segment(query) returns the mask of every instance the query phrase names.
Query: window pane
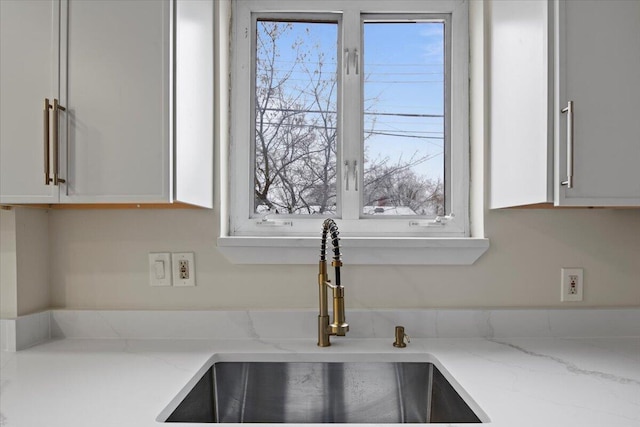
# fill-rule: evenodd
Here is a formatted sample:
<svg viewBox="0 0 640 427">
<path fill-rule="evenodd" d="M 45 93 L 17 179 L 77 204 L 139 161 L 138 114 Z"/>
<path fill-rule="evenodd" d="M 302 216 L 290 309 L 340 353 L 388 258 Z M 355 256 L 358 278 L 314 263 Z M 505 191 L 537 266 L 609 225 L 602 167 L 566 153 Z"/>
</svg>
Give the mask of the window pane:
<svg viewBox="0 0 640 427">
<path fill-rule="evenodd" d="M 364 178 L 363 215 L 411 215 L 432 216 L 444 214 L 445 151 L 445 53 L 444 22 L 364 22 Z"/>
<path fill-rule="evenodd" d="M 269 211 L 282 214 L 320 214 L 331 215 L 336 213 L 336 190 L 337 84 L 337 63 L 338 29 L 337 23 L 258 20 L 256 27 L 255 78 L 255 116 L 254 213 L 263 213 Z"/>
</svg>

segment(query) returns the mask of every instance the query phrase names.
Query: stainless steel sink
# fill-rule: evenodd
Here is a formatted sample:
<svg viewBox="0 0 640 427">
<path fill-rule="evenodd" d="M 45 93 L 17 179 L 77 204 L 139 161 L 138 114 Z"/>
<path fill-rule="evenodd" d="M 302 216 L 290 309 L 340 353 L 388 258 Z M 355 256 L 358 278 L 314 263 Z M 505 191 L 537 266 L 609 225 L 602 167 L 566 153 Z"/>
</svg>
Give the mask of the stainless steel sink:
<svg viewBox="0 0 640 427">
<path fill-rule="evenodd" d="M 477 423 L 481 421 L 434 364 L 426 362 L 221 362 L 213 363 L 167 418 L 166 422 L 236 423 L 467 423 Z"/>
</svg>

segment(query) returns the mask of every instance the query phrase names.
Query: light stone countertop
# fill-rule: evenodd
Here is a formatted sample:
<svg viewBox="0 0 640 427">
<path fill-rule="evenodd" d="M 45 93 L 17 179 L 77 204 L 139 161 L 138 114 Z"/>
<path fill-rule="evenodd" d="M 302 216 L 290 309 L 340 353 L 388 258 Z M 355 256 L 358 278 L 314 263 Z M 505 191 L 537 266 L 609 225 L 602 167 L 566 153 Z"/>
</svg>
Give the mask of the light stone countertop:
<svg viewBox="0 0 640 427">
<path fill-rule="evenodd" d="M 290 359 L 331 356 L 358 359 L 364 354 L 376 354 L 383 359 L 422 357 L 427 353 L 436 359 L 467 393 L 496 427 L 559 426 L 591 426 L 640 427 L 640 337 L 620 338 L 414 338 L 406 349 L 393 348 L 388 338 L 334 338 L 330 348 L 318 348 L 312 336 L 308 339 L 200 339 L 196 340 L 158 339 L 58 339 L 15 353 L 1 352 L 0 427 L 72 427 L 76 426 L 109 427 L 156 427 L 163 425 L 156 420 L 201 367 L 214 355 L 234 357 L 241 354 L 284 355 Z"/>
</svg>

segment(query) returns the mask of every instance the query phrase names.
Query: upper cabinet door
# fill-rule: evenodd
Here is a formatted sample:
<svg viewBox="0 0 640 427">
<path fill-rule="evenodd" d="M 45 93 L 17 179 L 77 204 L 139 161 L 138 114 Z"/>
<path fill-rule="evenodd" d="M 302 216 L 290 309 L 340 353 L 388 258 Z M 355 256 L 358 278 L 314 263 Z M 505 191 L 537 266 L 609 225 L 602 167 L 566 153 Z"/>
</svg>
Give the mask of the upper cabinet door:
<svg viewBox="0 0 640 427">
<path fill-rule="evenodd" d="M 44 102 L 47 97 L 52 104 L 54 98 L 58 98 L 58 61 L 59 1 L 27 0 L 1 0 L 0 6 L 0 203 L 54 203 L 58 201 L 58 187 L 45 183 L 45 154 L 48 146 L 51 169 L 52 142 L 45 146 L 45 129 Z M 53 119 L 53 114 L 46 114 L 49 120 Z"/>
<path fill-rule="evenodd" d="M 594 206 L 640 206 L 640 1 L 607 1 L 561 1 L 557 3 L 556 24 L 556 124 L 555 128 L 556 152 L 555 180 L 556 192 L 555 203 L 559 205 Z M 568 156 L 573 154 L 573 189 L 561 184 L 568 176 Z M 568 139 L 569 112 L 561 113 L 573 100 L 573 141 Z"/>
<path fill-rule="evenodd" d="M 489 204 L 491 208 L 498 208 L 551 202 L 553 198 L 553 148 L 551 74 L 550 20 L 553 15 L 549 8 L 550 3 L 543 1 L 492 1 L 485 3 L 486 11 L 488 47 L 490 102 L 489 106 L 490 148 L 490 185 Z"/>
<path fill-rule="evenodd" d="M 220 91 L 220 96 L 214 101 L 214 79 L 221 77 L 215 75 L 214 60 L 215 42 L 220 43 L 214 31 L 214 17 L 218 16 L 214 9 L 220 7 L 220 2 L 184 0 L 176 0 L 175 5 L 175 52 L 174 56 L 175 70 L 174 82 L 175 134 L 174 154 L 175 176 L 175 197 L 177 201 L 208 208 L 213 208 L 214 158 L 214 122 L 217 118 L 213 102 L 223 105 L 224 91 Z"/>
<path fill-rule="evenodd" d="M 62 132 L 66 143 L 61 145 L 62 176 L 67 182 L 61 186 L 61 201 L 69 203 L 124 202 L 165 202 L 171 199 L 170 117 L 170 2 L 141 0 L 117 1 L 106 1 L 63 0 L 63 16 L 67 30 L 61 37 L 64 61 L 61 69 L 66 78 L 62 82 L 62 104 L 66 106 L 66 132 Z"/>
<path fill-rule="evenodd" d="M 640 69 L 640 0 L 583 1 L 513 1 L 487 1 L 490 77 L 490 208 L 552 203 L 557 206 L 640 206 Z"/>
</svg>

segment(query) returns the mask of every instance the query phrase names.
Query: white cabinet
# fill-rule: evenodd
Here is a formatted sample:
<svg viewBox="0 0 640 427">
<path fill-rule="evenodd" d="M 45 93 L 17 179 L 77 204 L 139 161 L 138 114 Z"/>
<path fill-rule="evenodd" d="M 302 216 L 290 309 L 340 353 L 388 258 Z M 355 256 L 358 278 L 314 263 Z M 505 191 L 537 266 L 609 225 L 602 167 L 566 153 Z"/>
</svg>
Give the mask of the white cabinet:
<svg viewBox="0 0 640 427">
<path fill-rule="evenodd" d="M 170 197 L 170 143 L 169 132 L 170 110 L 169 96 L 170 84 L 170 10 L 168 1 L 100 1 L 68 0 L 66 18 L 66 30 L 61 33 L 61 45 L 66 48 L 62 70 L 66 78 L 61 83 L 61 103 L 67 108 L 60 118 L 67 123 L 66 144 L 61 144 L 61 167 L 66 184 L 61 184 L 60 202 L 155 202 L 168 201 Z"/>
<path fill-rule="evenodd" d="M 495 208 L 553 202 L 557 206 L 640 206 L 640 50 L 640 1 L 607 1 L 528 1 L 490 1 L 488 16 L 490 32 L 490 142 L 491 146 L 490 207 Z M 572 124 L 564 110 L 572 100 Z M 572 168 L 572 189 L 566 184 Z"/>
<path fill-rule="evenodd" d="M 0 201 L 19 203 L 55 203 L 58 199 L 58 188 L 45 184 L 45 171 L 44 122 L 43 115 L 45 98 L 59 99 L 58 72 L 59 67 L 58 42 L 57 38 L 59 22 L 59 1 L 23 0 L 1 0 L 0 8 Z"/>
<path fill-rule="evenodd" d="M 2 160 L 0 203 L 147 203 L 170 202 L 178 199 L 175 188 L 174 166 L 178 155 L 182 158 L 191 153 L 176 148 L 180 142 L 174 140 L 174 105 L 173 43 L 174 25 L 183 26 L 183 21 L 172 22 L 175 3 L 168 0 L 90 1 L 80 0 L 2 1 L 2 139 L 0 145 Z M 64 182 L 46 185 L 44 176 L 43 105 L 44 97 L 57 98 L 65 109 L 59 113 L 59 148 L 55 144 L 55 133 L 51 124 L 51 169 L 55 166 L 55 154 L 58 150 L 59 175 Z M 200 140 L 187 145 L 196 151 L 199 144 L 205 148 L 195 156 L 200 161 L 198 170 L 211 171 L 213 166 L 213 114 L 201 126 L 206 131 L 192 137 Z M 187 202 L 212 207 L 212 176 L 209 172 L 207 177 L 211 182 L 191 183 L 206 188 L 199 199 L 192 199 Z M 208 52 L 192 51 L 191 55 L 201 55 L 201 62 L 209 62 L 209 80 L 213 81 L 213 48 Z M 213 105 L 211 84 L 204 84 L 199 93 Z M 205 37 L 212 37 L 213 15 L 201 17 L 207 24 Z M 39 29 L 32 36 L 31 26 Z M 43 67 L 43 57 L 50 62 Z"/>
</svg>

